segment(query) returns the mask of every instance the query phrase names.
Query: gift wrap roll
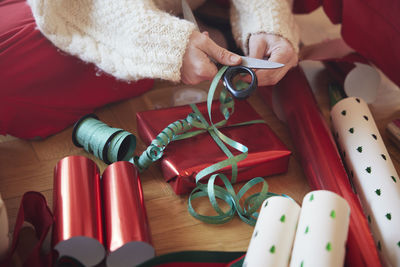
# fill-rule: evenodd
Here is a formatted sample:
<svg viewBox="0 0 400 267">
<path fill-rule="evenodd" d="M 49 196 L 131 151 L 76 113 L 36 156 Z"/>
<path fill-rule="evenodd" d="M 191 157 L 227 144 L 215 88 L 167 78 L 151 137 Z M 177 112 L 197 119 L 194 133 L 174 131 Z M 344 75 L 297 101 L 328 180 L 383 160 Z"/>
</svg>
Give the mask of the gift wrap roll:
<svg viewBox="0 0 400 267">
<path fill-rule="evenodd" d="M 369 229 L 367 220 L 364 215 L 361 205 L 357 196 L 353 191 L 339 154 L 333 137 L 327 124 L 322 115 L 306 78 L 301 68 L 297 67 L 290 70 L 280 82 L 274 87 L 272 92 L 268 94 L 268 87 L 260 88 L 258 90 L 266 100 L 267 103 L 272 103 L 272 106 L 281 108 L 280 112 L 289 129 L 295 147 L 297 151 L 297 155 L 309 184 L 313 190 L 328 190 L 336 193 L 345 198 L 351 208 L 349 235 L 347 243 L 346 264 L 349 266 L 380 266 L 380 259 L 371 233 Z"/>
<path fill-rule="evenodd" d="M 345 255 L 345 247 L 349 226 L 350 208 L 345 199 L 332 192 L 324 190 L 310 192 L 304 197 L 292 253 L 290 264 L 291 267 L 323 266 L 326 267 L 339 267 L 343 266 Z"/>
<path fill-rule="evenodd" d="M 258 266 L 263 267 L 272 266 L 270 267 L 288 266 L 297 224 L 300 211 L 299 205 L 294 201 L 288 198 L 279 196 L 275 196 L 264 201 L 247 251 L 243 266 L 252 267 Z"/>
<path fill-rule="evenodd" d="M 9 232 L 8 219 L 6 207 L 0 195 L 0 261 L 4 259 L 8 251 L 10 243 L 9 236 Z"/>
<path fill-rule="evenodd" d="M 54 170 L 53 200 L 54 226 L 53 224 L 52 244 L 59 253 L 60 257 L 66 256 L 75 258 L 85 266 L 94 266 L 101 262 L 105 255 L 102 222 L 101 206 L 100 183 L 100 176 L 98 166 L 91 160 L 82 156 L 69 156 L 59 161 Z"/>
<path fill-rule="evenodd" d="M 124 161 L 119 161 L 108 166 L 104 172 L 102 179 L 106 240 L 106 246 L 109 253 L 106 262 L 108 266 L 135 266 L 151 258 L 156 254 L 151 244 L 151 236 L 144 201 L 142 188 L 137 169 L 132 163 Z"/>
<path fill-rule="evenodd" d="M 386 266 L 400 266 L 400 182 L 399 177 L 394 166 L 366 102 L 363 99 L 350 97 L 340 100 L 332 109 L 331 114 L 334 131 L 336 137 L 349 172 L 361 201 L 373 234 L 379 252 L 382 259 Z"/>
</svg>

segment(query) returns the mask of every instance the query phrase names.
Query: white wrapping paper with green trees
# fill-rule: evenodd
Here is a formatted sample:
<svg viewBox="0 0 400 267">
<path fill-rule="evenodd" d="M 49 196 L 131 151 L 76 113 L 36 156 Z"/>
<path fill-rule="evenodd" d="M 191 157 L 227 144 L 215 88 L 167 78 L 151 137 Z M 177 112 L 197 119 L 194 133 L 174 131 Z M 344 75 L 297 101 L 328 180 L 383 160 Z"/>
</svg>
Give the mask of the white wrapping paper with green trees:
<svg viewBox="0 0 400 267">
<path fill-rule="evenodd" d="M 291 199 L 279 196 L 271 197 L 264 201 L 245 257 L 243 266 L 251 267 L 266 266 L 280 267 L 293 266 L 300 267 L 314 266 L 337 267 L 343 266 L 345 254 L 345 245 L 347 238 L 349 223 L 350 208 L 347 202 L 340 196 L 332 192 L 323 190 L 309 192 L 303 199 L 302 208 L 295 202 Z"/>
<path fill-rule="evenodd" d="M 355 189 L 358 194 L 366 215 L 380 255 L 382 263 L 386 266 L 400 266 L 400 184 L 399 177 L 394 166 L 370 111 L 365 101 L 360 98 L 349 97 L 341 100 L 333 106 L 331 113 L 334 135 L 337 140 L 342 157 L 344 160 Z"/>
</svg>

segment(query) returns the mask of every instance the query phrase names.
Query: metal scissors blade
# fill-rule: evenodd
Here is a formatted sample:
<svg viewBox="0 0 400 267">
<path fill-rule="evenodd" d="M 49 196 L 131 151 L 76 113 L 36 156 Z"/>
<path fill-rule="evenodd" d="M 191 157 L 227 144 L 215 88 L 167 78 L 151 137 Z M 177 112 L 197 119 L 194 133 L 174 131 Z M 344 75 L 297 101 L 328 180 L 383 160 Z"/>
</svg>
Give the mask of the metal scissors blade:
<svg viewBox="0 0 400 267">
<path fill-rule="evenodd" d="M 182 7 L 182 11 L 184 19 L 189 21 L 195 24 L 195 25 L 198 31 L 199 29 L 199 28 L 196 20 L 190 6 L 188 4 L 186 0 L 182 0 L 181 3 Z"/>
<path fill-rule="evenodd" d="M 279 63 L 266 60 L 242 56 L 242 61 L 241 65 L 251 68 L 256 69 L 273 69 L 280 68 L 284 66 L 284 64 Z"/>
</svg>

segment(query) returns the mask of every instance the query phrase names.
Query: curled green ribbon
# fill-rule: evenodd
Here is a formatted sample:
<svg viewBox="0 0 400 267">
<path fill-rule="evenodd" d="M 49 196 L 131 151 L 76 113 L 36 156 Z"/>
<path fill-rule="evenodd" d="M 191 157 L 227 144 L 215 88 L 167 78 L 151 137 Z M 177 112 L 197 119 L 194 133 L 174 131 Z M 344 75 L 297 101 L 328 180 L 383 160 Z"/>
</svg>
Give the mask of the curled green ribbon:
<svg viewBox="0 0 400 267">
<path fill-rule="evenodd" d="M 220 110 L 225 119 L 213 124 L 211 112 L 211 108 L 215 92 L 218 84 L 227 68 L 227 66 L 223 66 L 219 71 L 211 83 L 207 99 L 207 107 L 210 124 L 209 124 L 195 104 L 190 105 L 193 111 L 183 120 L 177 121 L 169 125 L 152 141 L 150 145 L 140 156 L 134 158 L 134 162 L 140 171 L 148 167 L 151 163 L 161 158 L 164 150 L 171 141 L 180 140 L 192 137 L 201 133 L 208 132 L 216 143 L 226 155 L 226 159 L 201 170 L 196 176 L 196 187 L 191 193 L 188 200 L 188 209 L 190 214 L 197 219 L 207 223 L 216 224 L 221 224 L 230 221 L 237 213 L 242 221 L 254 226 L 258 215 L 257 210 L 265 199 L 276 194 L 268 192 L 268 185 L 263 178 L 259 177 L 254 178 L 246 183 L 236 194 L 231 183 L 236 183 L 238 171 L 237 163 L 247 157 L 248 153 L 248 148 L 242 144 L 231 139 L 217 129 L 224 126 L 234 111 L 234 100 L 224 88 L 219 96 L 220 106 Z M 219 214 L 215 216 L 209 216 L 198 214 L 192 206 L 192 201 L 200 197 L 208 197 L 213 209 Z M 263 185 L 261 191 L 250 196 L 244 200 L 244 207 L 240 206 L 240 201 L 248 190 L 260 183 Z M 230 165 L 232 169 L 231 181 L 223 174 L 216 172 Z M 266 123 L 262 120 L 254 120 L 231 125 L 236 126 L 247 125 L 257 123 Z M 228 211 L 223 211 L 218 204 L 217 198 L 222 200 L 229 205 Z M 226 145 L 241 152 L 241 154 L 234 156 Z M 225 188 L 214 184 L 218 177 L 223 183 Z M 200 180 L 211 175 L 206 185 Z M 200 130 L 187 132 L 195 127 Z"/>
<path fill-rule="evenodd" d="M 221 224 L 230 221 L 237 212 L 241 220 L 250 225 L 255 225 L 258 214 L 257 210 L 265 199 L 276 194 L 268 192 L 268 185 L 264 179 L 260 177 L 253 178 L 249 181 L 239 190 L 238 194 L 235 193 L 232 184 L 236 182 L 238 170 L 237 169 L 237 163 L 247 157 L 248 152 L 248 148 L 242 144 L 231 139 L 218 130 L 212 119 L 211 108 L 214 95 L 218 84 L 227 67 L 223 66 L 214 78 L 211 84 L 207 99 L 207 106 L 210 125 L 206 121 L 195 105 L 191 105 L 196 114 L 200 120 L 206 127 L 211 136 L 228 158 L 210 166 L 200 171 L 196 176 L 196 188 L 191 192 L 188 202 L 188 209 L 190 214 L 201 221 L 213 224 Z M 207 216 L 198 214 L 192 206 L 192 201 L 198 197 L 208 197 L 213 209 L 219 214 L 215 216 Z M 220 95 L 221 109 L 226 121 L 228 120 L 234 109 L 233 100 L 227 94 L 225 88 Z M 240 200 L 248 190 L 259 183 L 263 184 L 260 192 L 252 195 L 244 200 L 245 207 L 240 206 Z M 223 174 L 212 174 L 229 165 L 232 167 L 231 181 Z M 217 202 L 216 197 L 222 200 L 229 205 L 228 211 L 222 211 Z M 243 153 L 234 156 L 225 144 Z M 220 178 L 225 186 L 225 189 L 215 184 L 216 178 Z M 208 181 L 207 186 L 200 182 L 202 179 L 212 173 Z"/>
<path fill-rule="evenodd" d="M 151 143 L 146 150 L 142 153 L 140 157 L 133 157 L 133 163 L 138 167 L 139 171 L 142 171 L 150 166 L 152 162 L 156 161 L 162 157 L 164 149 L 166 148 L 168 144 L 174 140 L 176 136 L 189 130 L 193 128 L 192 123 L 191 125 L 192 117 L 191 119 L 192 114 L 189 114 L 187 118 L 183 120 L 179 120 L 168 125 Z"/>
</svg>

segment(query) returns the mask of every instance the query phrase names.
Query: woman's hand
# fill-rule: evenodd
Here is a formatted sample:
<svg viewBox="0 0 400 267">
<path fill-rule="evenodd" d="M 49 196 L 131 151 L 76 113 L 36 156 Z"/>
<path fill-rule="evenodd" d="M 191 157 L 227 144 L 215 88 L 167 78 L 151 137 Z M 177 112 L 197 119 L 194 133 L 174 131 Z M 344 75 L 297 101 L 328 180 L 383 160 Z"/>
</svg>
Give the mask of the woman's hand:
<svg viewBox="0 0 400 267">
<path fill-rule="evenodd" d="M 183 63 L 181 69 L 181 81 L 186 84 L 196 84 L 206 80 L 212 80 L 218 71 L 216 65 L 209 59 L 211 58 L 217 62 L 226 65 L 238 65 L 241 61 L 241 57 L 219 46 L 213 41 L 209 37 L 207 32 L 201 33 L 197 31 L 194 31 L 191 36 L 185 53 L 183 59 Z"/>
<path fill-rule="evenodd" d="M 258 80 L 258 85 L 261 86 L 269 85 L 273 85 L 277 83 L 282 79 L 289 69 L 297 65 L 298 61 L 298 56 L 293 47 L 286 39 L 277 35 L 271 34 L 261 33 L 263 34 L 256 34 L 251 36 L 249 40 L 249 56 L 260 59 L 264 59 L 266 58 L 271 61 L 285 64 L 285 66 L 281 68 L 277 69 L 257 69 L 256 73 Z"/>
</svg>

